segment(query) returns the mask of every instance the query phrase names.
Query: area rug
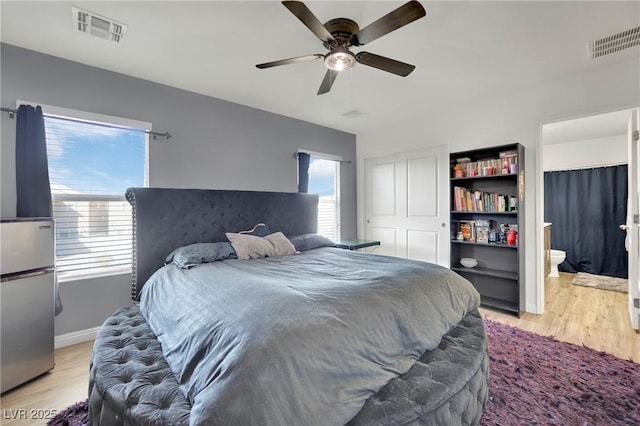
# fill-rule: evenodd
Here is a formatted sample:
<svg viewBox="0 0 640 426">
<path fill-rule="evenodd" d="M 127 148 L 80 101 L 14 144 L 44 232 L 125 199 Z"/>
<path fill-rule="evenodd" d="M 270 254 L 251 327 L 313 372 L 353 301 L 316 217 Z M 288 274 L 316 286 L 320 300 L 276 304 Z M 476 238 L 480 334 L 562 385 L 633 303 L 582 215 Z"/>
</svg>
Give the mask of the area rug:
<svg viewBox="0 0 640 426">
<path fill-rule="evenodd" d="M 581 346 L 558 341 L 550 337 L 545 337 L 494 322 L 484 320 L 489 338 L 490 372 L 490 386 L 489 399 L 480 424 L 485 425 L 640 425 L 640 364 Z"/>
<path fill-rule="evenodd" d="M 485 319 L 489 343 L 490 367 L 490 383 L 489 398 L 480 425 L 550 425 L 585 426 L 640 425 L 640 364 L 617 358 L 612 355 L 527 332 Z M 49 422 L 49 426 L 85 426 L 87 422 L 87 402 L 80 402 L 68 408 Z"/>
<path fill-rule="evenodd" d="M 590 274 L 582 272 L 578 272 L 572 281 L 572 284 L 582 286 L 595 288 L 605 290 L 628 293 L 628 280 L 621 278 L 607 276 Z"/>
</svg>

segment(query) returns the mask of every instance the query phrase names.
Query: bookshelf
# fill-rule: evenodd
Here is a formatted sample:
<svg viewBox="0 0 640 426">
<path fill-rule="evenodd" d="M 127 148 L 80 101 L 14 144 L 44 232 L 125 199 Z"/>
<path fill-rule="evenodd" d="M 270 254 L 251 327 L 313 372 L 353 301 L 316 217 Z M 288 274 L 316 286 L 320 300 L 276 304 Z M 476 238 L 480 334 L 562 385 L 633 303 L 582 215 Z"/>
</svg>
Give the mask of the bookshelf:
<svg viewBox="0 0 640 426">
<path fill-rule="evenodd" d="M 524 271 L 524 147 L 519 144 L 503 145 L 450 154 L 450 177 L 451 269 L 469 280 L 479 292 L 484 306 L 510 312 L 519 316 L 525 311 L 523 275 Z M 473 268 L 462 267 L 460 258 L 475 258 L 479 264 Z"/>
</svg>

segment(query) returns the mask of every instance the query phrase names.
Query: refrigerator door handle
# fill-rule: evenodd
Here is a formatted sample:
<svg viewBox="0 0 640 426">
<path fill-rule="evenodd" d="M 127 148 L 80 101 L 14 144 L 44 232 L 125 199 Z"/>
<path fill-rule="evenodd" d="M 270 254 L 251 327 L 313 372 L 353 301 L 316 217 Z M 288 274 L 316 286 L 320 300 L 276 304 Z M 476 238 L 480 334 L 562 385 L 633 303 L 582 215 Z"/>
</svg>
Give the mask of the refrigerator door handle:
<svg viewBox="0 0 640 426">
<path fill-rule="evenodd" d="M 0 282 L 6 282 L 15 280 L 20 279 L 33 277 L 50 273 L 52 273 L 56 270 L 53 266 L 48 268 L 44 268 L 36 270 L 29 271 L 25 271 L 14 273 L 2 275 L 0 279 Z"/>
</svg>

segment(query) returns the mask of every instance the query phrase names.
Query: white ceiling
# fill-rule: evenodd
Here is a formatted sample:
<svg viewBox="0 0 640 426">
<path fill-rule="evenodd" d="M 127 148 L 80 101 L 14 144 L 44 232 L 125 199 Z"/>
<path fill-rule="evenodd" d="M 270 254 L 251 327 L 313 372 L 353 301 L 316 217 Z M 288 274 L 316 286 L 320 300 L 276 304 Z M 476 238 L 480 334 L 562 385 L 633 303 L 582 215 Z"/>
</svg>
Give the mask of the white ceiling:
<svg viewBox="0 0 640 426">
<path fill-rule="evenodd" d="M 617 136 L 626 135 L 631 114 L 631 110 L 622 110 L 598 115 L 579 118 L 547 124 L 543 126 L 543 141 L 544 145 L 574 142 Z"/>
<path fill-rule="evenodd" d="M 277 1 L 246 2 L 234 1 L 161 2 L 141 1 L 84 2 L 48 1 L 43 2 L 2 0 L 1 5 L 1 40 L 7 43 L 95 66 L 354 133 L 380 128 L 409 118 L 422 116 L 435 109 L 450 108 L 501 92 L 514 90 L 640 56 L 638 47 L 594 60 L 587 60 L 587 42 L 640 25 L 640 1 L 619 2 L 603 1 L 422 2 L 428 16 L 353 51 L 368 51 L 416 65 L 416 70 L 405 79 L 360 64 L 339 77 L 328 95 L 315 95 L 325 71 L 321 60 L 260 70 L 254 64 L 325 51 L 320 41 Z M 308 1 L 307 5 L 322 22 L 337 17 L 350 17 L 363 27 L 399 6 L 404 2 L 355 1 Z M 72 4 L 128 25 L 124 41 L 119 46 L 72 30 Z M 351 118 L 342 115 L 354 109 L 363 115 Z"/>
</svg>

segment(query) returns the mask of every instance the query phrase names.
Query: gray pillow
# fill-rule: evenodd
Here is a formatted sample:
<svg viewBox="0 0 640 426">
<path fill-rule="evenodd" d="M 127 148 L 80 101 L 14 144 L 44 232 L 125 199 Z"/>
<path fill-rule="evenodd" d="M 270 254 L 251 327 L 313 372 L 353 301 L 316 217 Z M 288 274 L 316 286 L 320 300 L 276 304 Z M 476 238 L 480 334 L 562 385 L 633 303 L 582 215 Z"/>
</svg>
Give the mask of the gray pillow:
<svg viewBox="0 0 640 426">
<path fill-rule="evenodd" d="M 271 234 L 271 232 L 269 228 L 263 223 L 257 223 L 251 230 L 241 231 L 237 233 L 254 236 L 261 237 L 266 237 L 266 236 Z"/>
<path fill-rule="evenodd" d="M 235 259 L 237 256 L 235 251 L 229 242 L 217 242 L 213 243 L 198 243 L 178 248 L 168 255 L 165 261 L 165 265 L 172 262 L 177 266 L 183 269 L 187 269 L 195 265 L 228 259 Z"/>
<path fill-rule="evenodd" d="M 314 233 L 307 234 L 303 234 L 294 236 L 289 238 L 291 242 L 294 246 L 296 250 L 301 252 L 321 247 L 332 247 L 335 245 L 332 241 L 325 237 Z"/>
<path fill-rule="evenodd" d="M 296 250 L 292 243 L 286 238 L 282 232 L 276 232 L 263 237 L 256 236 L 237 233 L 226 233 L 226 235 L 237 254 L 239 259 L 244 260 L 274 256 L 279 256 L 295 254 Z"/>
</svg>

